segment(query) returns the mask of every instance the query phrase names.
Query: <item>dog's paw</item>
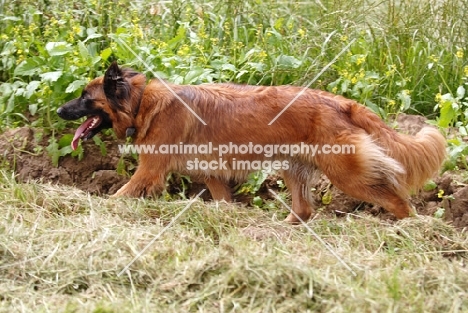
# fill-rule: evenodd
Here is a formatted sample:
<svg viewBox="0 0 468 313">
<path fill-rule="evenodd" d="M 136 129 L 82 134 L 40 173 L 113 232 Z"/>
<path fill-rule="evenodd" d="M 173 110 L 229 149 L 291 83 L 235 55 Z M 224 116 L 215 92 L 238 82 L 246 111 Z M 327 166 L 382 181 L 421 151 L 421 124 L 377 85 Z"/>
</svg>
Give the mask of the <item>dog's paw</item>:
<svg viewBox="0 0 468 313">
<path fill-rule="evenodd" d="M 110 198 L 127 197 L 135 197 L 135 195 L 133 195 L 131 191 L 135 191 L 135 188 L 132 188 L 128 183 L 123 186 L 114 194 L 110 196 Z"/>
<path fill-rule="evenodd" d="M 285 218 L 284 222 L 289 223 L 287 224 L 297 225 L 301 223 L 298 218 L 291 213 Z"/>
</svg>

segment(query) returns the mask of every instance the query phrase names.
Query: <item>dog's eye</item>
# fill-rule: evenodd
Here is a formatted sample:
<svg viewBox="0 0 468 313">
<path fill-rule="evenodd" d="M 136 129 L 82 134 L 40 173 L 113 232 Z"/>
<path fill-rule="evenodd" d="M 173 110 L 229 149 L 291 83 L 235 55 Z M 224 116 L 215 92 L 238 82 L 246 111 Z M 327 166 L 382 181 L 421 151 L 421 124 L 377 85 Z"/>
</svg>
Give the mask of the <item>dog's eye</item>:
<svg viewBox="0 0 468 313">
<path fill-rule="evenodd" d="M 85 107 L 88 108 L 92 106 L 93 100 L 84 98 L 82 99 L 81 100 L 80 105 Z"/>
</svg>

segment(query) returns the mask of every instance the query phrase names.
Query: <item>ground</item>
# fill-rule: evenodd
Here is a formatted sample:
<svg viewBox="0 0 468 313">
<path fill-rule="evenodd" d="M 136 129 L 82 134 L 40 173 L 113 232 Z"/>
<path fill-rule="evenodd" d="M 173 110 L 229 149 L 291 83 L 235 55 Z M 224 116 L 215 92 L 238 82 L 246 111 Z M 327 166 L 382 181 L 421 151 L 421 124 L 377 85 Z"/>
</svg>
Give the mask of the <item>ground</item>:
<svg viewBox="0 0 468 313">
<path fill-rule="evenodd" d="M 104 157 L 99 148 L 91 141 L 83 143 L 84 156 L 81 161 L 69 155 L 60 158 L 58 166 L 53 166 L 51 158 L 45 148 L 48 144 L 48 138 L 40 130 L 24 127 L 6 131 L 0 137 L 0 148 L 3 153 L 3 167 L 7 167 L 15 171 L 19 183 L 34 180 L 74 186 L 84 191 L 99 195 L 105 195 L 112 194 L 128 181 L 130 175 L 122 175 L 117 173 L 116 168 L 121 158 L 116 141 L 109 136 L 104 136 L 103 140 L 106 146 L 107 153 Z M 468 188 L 464 172 L 446 172 L 433 178 L 435 183 L 428 191 L 422 191 L 410 199 L 419 214 L 432 216 L 443 213 L 443 218 L 458 228 L 468 226 Z M 349 197 L 333 187 L 324 175 L 315 187 L 313 192 L 318 203 L 322 203 L 321 208 L 317 211 L 321 214 L 335 214 L 339 216 L 348 213 L 364 210 L 373 215 L 378 215 L 383 219 L 393 219 L 392 215 L 380 208 Z M 399 131 L 413 133 L 418 131 L 425 122 L 423 117 L 400 114 L 396 121 Z M 268 188 L 279 189 L 276 177 L 269 177 L 263 184 L 259 191 L 259 195 L 265 200 L 273 198 L 268 192 Z M 197 193 L 204 185 L 193 181 L 185 192 L 188 197 Z M 168 190 L 172 193 L 181 193 L 180 183 L 177 179 L 168 186 Z M 252 196 L 238 196 L 235 200 L 248 204 L 252 203 Z M 123 160 L 127 169 L 135 163 L 131 156 Z M 208 201 L 210 195 L 206 194 L 204 199 Z"/>
</svg>

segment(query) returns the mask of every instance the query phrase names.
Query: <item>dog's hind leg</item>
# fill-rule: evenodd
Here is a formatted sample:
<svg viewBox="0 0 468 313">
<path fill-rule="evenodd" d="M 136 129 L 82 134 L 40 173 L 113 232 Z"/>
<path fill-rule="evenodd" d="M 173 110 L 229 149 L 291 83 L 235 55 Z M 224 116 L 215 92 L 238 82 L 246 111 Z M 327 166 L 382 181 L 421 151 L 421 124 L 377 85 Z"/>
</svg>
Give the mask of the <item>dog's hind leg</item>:
<svg viewBox="0 0 468 313">
<path fill-rule="evenodd" d="M 297 216 L 304 221 L 307 221 L 313 213 L 313 198 L 310 189 L 310 182 L 312 182 L 316 175 L 317 171 L 313 165 L 308 166 L 301 164 L 296 164 L 292 163 L 290 169 L 283 171 L 282 175 L 286 185 L 291 194 L 292 200 L 292 205 L 291 209 L 295 214 L 291 213 L 286 217 L 285 221 L 289 223 L 296 224 L 301 223 Z"/>
<path fill-rule="evenodd" d="M 215 177 L 211 176 L 205 178 L 205 183 L 207 186 L 213 198 L 213 200 L 219 201 L 224 200 L 228 202 L 232 201 L 231 200 L 231 192 L 230 188 L 227 183 Z"/>
<path fill-rule="evenodd" d="M 362 134 L 353 134 L 348 143 L 354 144 L 355 148 L 354 153 L 348 154 L 335 154 L 321 155 L 317 157 L 317 163 L 320 164 L 320 168 L 335 186 L 345 193 L 351 196 L 364 201 L 380 205 L 400 219 L 412 215 L 413 211 L 408 202 L 408 192 L 403 179 L 405 174 L 405 170 L 401 164 L 387 154 L 386 150 L 380 147 L 374 142 L 370 136 Z"/>
</svg>

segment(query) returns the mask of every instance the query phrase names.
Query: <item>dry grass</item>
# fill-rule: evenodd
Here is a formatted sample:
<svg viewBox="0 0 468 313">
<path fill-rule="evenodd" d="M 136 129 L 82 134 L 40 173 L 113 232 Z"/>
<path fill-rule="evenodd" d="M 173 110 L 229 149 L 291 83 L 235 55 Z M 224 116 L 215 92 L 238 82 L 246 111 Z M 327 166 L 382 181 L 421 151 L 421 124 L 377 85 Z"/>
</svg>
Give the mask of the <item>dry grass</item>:
<svg viewBox="0 0 468 313">
<path fill-rule="evenodd" d="M 217 205 L 195 202 L 170 229 L 166 232 L 122 276 L 117 275 L 188 202 L 169 203 L 145 200 L 108 199 L 90 196 L 73 188 L 40 184 L 18 184 L 7 174 L 0 172 L 0 204 L 2 220 L 0 226 L 0 310 L 7 312 L 289 312 L 458 312 L 468 311 L 468 271 L 466 267 L 468 240 L 466 233 L 455 229 L 440 220 L 428 217 L 419 217 L 392 224 L 367 216 L 340 218 L 318 218 L 309 224 L 358 275 L 353 275 L 302 227 L 285 225 L 276 214 L 284 216 L 284 211 L 270 212 L 224 204 Z"/>
</svg>

